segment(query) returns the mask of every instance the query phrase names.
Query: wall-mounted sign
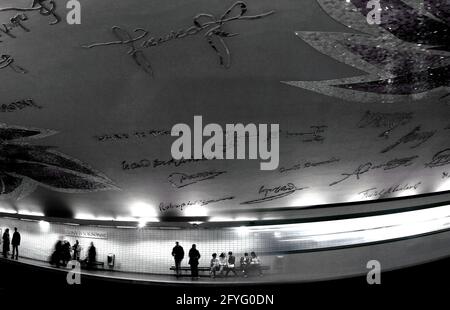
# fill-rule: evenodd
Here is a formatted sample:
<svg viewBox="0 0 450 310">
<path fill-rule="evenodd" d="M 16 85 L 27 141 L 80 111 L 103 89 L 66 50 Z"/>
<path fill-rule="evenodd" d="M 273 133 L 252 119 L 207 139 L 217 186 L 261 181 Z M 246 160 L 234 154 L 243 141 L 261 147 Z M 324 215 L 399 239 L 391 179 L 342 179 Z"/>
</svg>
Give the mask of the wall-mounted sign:
<svg viewBox="0 0 450 310">
<path fill-rule="evenodd" d="M 107 232 L 97 231 L 82 230 L 70 229 L 65 229 L 65 235 L 80 238 L 85 238 L 102 239 L 106 239 L 109 237 L 108 236 Z"/>
</svg>

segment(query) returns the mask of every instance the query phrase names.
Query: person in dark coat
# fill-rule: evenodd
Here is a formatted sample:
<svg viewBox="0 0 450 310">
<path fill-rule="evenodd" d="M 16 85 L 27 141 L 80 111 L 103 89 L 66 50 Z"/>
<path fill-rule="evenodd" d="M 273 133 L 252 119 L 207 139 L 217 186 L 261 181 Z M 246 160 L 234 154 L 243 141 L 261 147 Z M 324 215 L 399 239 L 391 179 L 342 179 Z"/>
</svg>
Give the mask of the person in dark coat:
<svg viewBox="0 0 450 310">
<path fill-rule="evenodd" d="M 10 240 L 9 229 L 7 228 L 4 233 L 3 236 L 3 257 L 7 258 L 8 257 L 8 253 L 10 250 Z"/>
<path fill-rule="evenodd" d="M 201 256 L 199 252 L 196 248 L 196 245 L 194 244 L 193 243 L 192 247 L 189 252 L 189 262 L 188 262 L 191 267 L 191 275 L 193 279 L 196 278 L 198 278 L 198 268 L 199 260 Z"/>
<path fill-rule="evenodd" d="M 63 242 L 62 247 L 62 256 L 63 266 L 67 266 L 67 264 L 71 259 L 71 247 L 70 242 L 66 240 L 66 241 Z"/>
<path fill-rule="evenodd" d="M 51 264 L 57 265 L 55 266 L 58 267 L 59 267 L 61 263 L 62 257 L 62 252 L 63 244 L 61 240 L 58 240 L 55 245 L 54 251 L 51 256 Z"/>
<path fill-rule="evenodd" d="M 96 254 L 96 249 L 93 242 L 91 242 L 91 244 L 88 250 L 88 262 L 87 262 L 89 266 L 91 266 L 96 262 L 96 258 L 97 252 Z"/>
<path fill-rule="evenodd" d="M 20 244 L 21 240 L 21 236 L 16 227 L 15 226 L 11 243 L 12 245 L 12 257 L 11 257 L 13 260 L 15 255 L 15 259 L 18 260 L 18 247 Z"/>
<path fill-rule="evenodd" d="M 179 244 L 178 240 L 175 244 L 176 244 L 172 251 L 172 256 L 174 257 L 175 263 L 176 276 L 178 277 L 180 274 L 181 261 L 183 260 L 185 254 L 184 251 L 183 247 L 179 245 Z"/>
</svg>

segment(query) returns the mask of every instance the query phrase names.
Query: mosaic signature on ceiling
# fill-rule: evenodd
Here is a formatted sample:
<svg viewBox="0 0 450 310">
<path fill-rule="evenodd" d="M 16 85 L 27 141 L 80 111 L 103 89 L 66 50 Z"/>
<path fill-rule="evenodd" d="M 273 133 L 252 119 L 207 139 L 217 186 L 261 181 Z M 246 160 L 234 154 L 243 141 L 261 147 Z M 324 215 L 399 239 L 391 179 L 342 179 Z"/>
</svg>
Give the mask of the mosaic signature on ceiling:
<svg viewBox="0 0 450 310">
<path fill-rule="evenodd" d="M 18 66 L 15 62 L 15 60 L 12 56 L 3 54 L 1 55 L 0 56 L 0 69 L 8 68 L 8 67 L 12 69 L 13 71 L 17 73 L 26 74 L 28 71 L 19 65 Z"/>
<path fill-rule="evenodd" d="M 56 4 L 54 0 L 32 0 L 30 7 L 6 7 L 0 8 L 0 12 L 6 12 L 10 11 L 17 12 L 30 12 L 37 11 L 43 16 L 50 16 L 54 19 L 48 24 L 53 25 L 58 23 L 61 21 L 61 17 L 56 13 Z M 7 30 L 6 27 L 3 28 Z M 17 21 L 16 24 L 17 26 Z"/>
<path fill-rule="evenodd" d="M 235 3 L 218 18 L 211 14 L 205 13 L 201 13 L 195 16 L 193 20 L 194 25 L 186 28 L 175 31 L 171 31 L 166 35 L 159 37 L 150 36 L 150 32 L 142 28 L 134 29 L 132 33 L 118 26 L 113 26 L 112 31 L 117 40 L 108 42 L 96 43 L 82 46 L 89 49 L 103 46 L 118 45 L 124 45 L 129 47 L 127 54 L 132 57 L 136 65 L 140 67 L 145 72 L 151 75 L 153 74 L 151 64 L 144 53 L 145 49 L 158 46 L 170 41 L 198 35 L 202 34 L 212 49 L 217 55 L 220 65 L 226 68 L 231 67 L 231 52 L 224 39 L 236 36 L 239 34 L 226 31 L 223 27 L 234 21 L 245 20 L 254 20 L 263 18 L 273 14 L 274 10 L 256 15 L 247 15 L 248 8 L 246 3 L 239 1 Z M 139 41 L 141 42 L 139 48 L 134 44 Z"/>
<path fill-rule="evenodd" d="M 402 96 L 408 96 L 409 99 L 420 98 L 422 94 L 450 85 L 450 6 L 447 0 L 425 0 L 422 6 L 416 1 L 408 0 L 380 0 L 381 8 L 381 24 L 369 25 L 366 21 L 366 17 L 370 10 L 366 5 L 368 1 L 358 0 L 317 0 L 320 5 L 331 17 L 350 28 L 363 33 L 323 32 L 314 32 L 300 31 L 295 34 L 322 53 L 365 72 L 370 73 L 361 76 L 323 81 L 293 81 L 283 82 L 290 85 L 341 98 L 354 101 L 367 101 L 379 100 L 381 95 L 393 99 L 398 99 Z"/>
<path fill-rule="evenodd" d="M 52 146 L 33 145 L 29 143 L 30 141 L 50 136 L 57 133 L 55 131 L 33 128 L 28 128 L 16 126 L 11 126 L 0 123 L 0 198 L 5 198 L 20 199 L 34 191 L 38 185 L 48 188 L 55 191 L 71 193 L 82 193 L 99 191 L 104 190 L 116 190 L 118 188 L 109 178 L 80 161 L 57 151 Z"/>
</svg>

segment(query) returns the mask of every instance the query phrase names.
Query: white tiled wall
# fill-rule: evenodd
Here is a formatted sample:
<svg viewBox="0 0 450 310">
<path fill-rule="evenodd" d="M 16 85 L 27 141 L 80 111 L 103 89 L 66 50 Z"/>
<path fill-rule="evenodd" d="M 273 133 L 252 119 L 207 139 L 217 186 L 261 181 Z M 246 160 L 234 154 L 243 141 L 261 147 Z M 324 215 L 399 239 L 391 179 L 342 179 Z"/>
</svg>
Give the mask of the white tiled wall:
<svg viewBox="0 0 450 310">
<path fill-rule="evenodd" d="M 200 266 L 207 266 L 212 253 L 233 251 L 238 258 L 243 252 L 270 253 L 260 256 L 264 265 L 270 266 L 270 273 L 282 275 L 289 280 L 308 280 L 329 279 L 352 275 L 363 275 L 367 273 L 367 262 L 374 259 L 379 260 L 386 270 L 413 265 L 449 255 L 450 232 L 447 231 L 439 234 L 374 245 L 333 250 L 305 252 L 277 257 L 275 253 L 298 249 L 300 245 L 306 248 L 314 248 L 314 241 L 289 243 L 278 240 L 273 232 L 264 232 L 250 233 L 233 229 L 189 230 L 169 230 L 125 229 L 90 227 L 51 224 L 48 232 L 42 232 L 38 222 L 29 222 L 20 220 L 0 218 L 0 229 L 8 228 L 12 231 L 16 226 L 22 234 L 22 242 L 19 255 L 47 261 L 58 238 L 64 237 L 73 244 L 76 238 L 64 236 L 65 229 L 76 229 L 106 232 L 109 239 L 94 239 L 78 238 L 84 250 L 82 254 L 84 258 L 90 242 L 94 241 L 98 254 L 98 260 L 106 262 L 107 253 L 113 253 L 117 256 L 115 269 L 120 271 L 162 274 L 174 274 L 169 269 L 173 264 L 171 250 L 175 241 L 179 241 L 187 253 L 192 243 L 196 243 L 202 255 Z M 187 257 L 182 264 L 187 266 Z"/>
<path fill-rule="evenodd" d="M 272 246 L 266 243 L 271 241 L 256 234 L 244 234 L 232 229 L 210 229 L 206 230 L 200 229 L 167 230 L 151 229 L 127 229 L 64 225 L 64 224 L 51 224 L 47 232 L 42 231 L 38 222 L 33 222 L 6 218 L 0 218 L 0 227 L 3 231 L 8 227 L 12 236 L 13 227 L 17 227 L 21 234 L 22 240 L 19 250 L 20 255 L 25 257 L 48 261 L 57 240 L 63 238 L 73 244 L 76 238 L 64 235 L 66 229 L 77 230 L 75 229 L 106 232 L 108 239 L 99 239 L 77 238 L 82 246 L 81 258 L 86 256 L 90 242 L 93 241 L 97 250 L 97 260 L 106 262 L 107 253 L 114 253 L 116 258 L 115 269 L 128 272 L 140 272 L 160 274 L 173 273 L 169 269 L 173 264 L 171 253 L 175 241 L 179 241 L 186 253 L 185 258 L 182 264 L 186 266 L 188 261 L 187 255 L 191 245 L 195 243 L 202 256 L 200 262 L 200 266 L 208 266 L 211 254 L 232 251 L 238 259 L 245 252 L 254 251 L 258 253 L 266 250 Z M 264 265 L 270 265 L 272 259 L 268 257 L 261 256 Z"/>
</svg>

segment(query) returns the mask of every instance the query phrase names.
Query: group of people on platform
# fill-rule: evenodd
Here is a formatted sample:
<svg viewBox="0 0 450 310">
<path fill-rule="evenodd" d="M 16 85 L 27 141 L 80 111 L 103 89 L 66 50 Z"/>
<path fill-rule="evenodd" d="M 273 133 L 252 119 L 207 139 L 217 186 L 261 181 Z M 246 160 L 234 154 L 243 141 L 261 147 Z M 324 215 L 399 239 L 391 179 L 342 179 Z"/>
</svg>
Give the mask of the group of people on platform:
<svg viewBox="0 0 450 310">
<path fill-rule="evenodd" d="M 18 248 L 20 245 L 21 240 L 21 236 L 17 229 L 18 228 L 14 228 L 14 232 L 11 240 L 9 232 L 9 228 L 6 228 L 4 234 L 3 232 L 2 241 L 2 253 L 4 258 L 8 258 L 10 250 L 11 245 L 12 247 L 12 254 L 11 259 L 19 260 L 18 259 L 19 253 Z"/>
<path fill-rule="evenodd" d="M 217 272 L 219 272 L 220 276 L 223 276 L 225 270 L 225 278 L 232 271 L 237 277 L 236 266 L 236 259 L 232 252 L 228 252 L 228 258 L 223 251 L 218 258 L 216 253 L 212 253 L 212 258 L 210 263 L 211 271 L 210 270 L 211 277 L 215 278 Z M 249 273 L 254 271 L 260 276 L 262 276 L 261 260 L 257 256 L 255 252 L 251 252 L 250 256 L 246 252 L 240 259 L 240 270 L 245 277 L 247 277 Z"/>
<path fill-rule="evenodd" d="M 238 276 L 236 265 L 236 258 L 230 250 L 227 257 L 224 251 L 217 258 L 217 253 L 213 253 L 210 262 L 210 275 L 212 278 L 216 278 L 217 273 L 221 276 L 227 277 L 231 271 L 236 276 Z M 260 276 L 262 276 L 261 262 L 255 252 L 251 252 L 250 256 L 246 252 L 240 259 L 239 271 L 246 277 L 250 274 L 248 273 L 255 271 Z M 189 252 L 189 259 L 188 263 L 190 266 L 192 279 L 199 278 L 198 269 L 199 261 L 201 256 L 195 244 L 193 244 Z M 183 247 L 177 241 L 174 248 L 172 250 L 172 255 L 175 261 L 175 269 L 177 277 L 181 275 L 181 263 L 185 255 Z"/>
<path fill-rule="evenodd" d="M 227 277 L 231 271 L 237 277 L 239 270 L 246 278 L 250 272 L 255 271 L 261 276 L 262 274 L 261 262 L 255 252 L 251 252 L 249 256 L 246 252 L 240 259 L 240 266 L 236 269 L 236 258 L 230 250 L 227 256 L 224 251 L 217 257 L 217 253 L 213 253 L 210 262 L 209 269 L 211 277 L 215 278 L 217 274 Z M 86 259 L 80 261 L 80 257 L 82 249 L 77 239 L 73 246 L 66 240 L 58 240 L 55 245 L 54 250 L 50 258 L 50 264 L 54 265 L 58 267 L 62 266 L 66 267 L 69 261 L 74 260 L 82 262 L 89 266 L 96 263 L 97 251 L 92 241 L 88 250 Z M 9 232 L 8 227 L 3 234 L 2 239 L 3 257 L 7 259 L 10 251 L 10 246 L 12 246 L 12 254 L 11 258 L 18 260 L 19 253 L 18 248 L 20 246 L 21 236 L 16 227 L 15 229 L 11 239 Z M 199 277 L 198 268 L 201 255 L 194 243 L 188 253 L 189 259 L 188 264 L 190 265 L 191 277 L 195 279 Z M 175 269 L 177 277 L 181 275 L 181 263 L 185 255 L 183 247 L 177 241 L 172 251 L 172 255 L 175 261 Z"/>
<path fill-rule="evenodd" d="M 68 262 L 72 260 L 80 261 L 80 257 L 82 249 L 78 240 L 71 246 L 70 242 L 66 240 L 58 240 L 55 245 L 54 250 L 50 258 L 50 263 L 58 267 L 63 266 L 67 266 Z M 2 241 L 2 254 L 4 258 L 9 258 L 9 253 L 12 246 L 12 252 L 11 259 L 18 260 L 19 254 L 19 247 L 21 243 L 21 236 L 16 227 L 15 227 L 11 238 L 9 228 L 6 228 L 2 236 L 1 243 Z M 93 242 L 91 242 L 87 255 L 86 259 L 82 260 L 88 266 L 92 263 L 96 262 L 97 253 Z"/>
<path fill-rule="evenodd" d="M 82 249 L 77 239 L 73 246 L 71 246 L 70 242 L 66 240 L 58 240 L 55 245 L 54 250 L 50 258 L 50 264 L 54 265 L 57 267 L 64 266 L 65 268 L 70 260 L 80 261 L 81 251 Z M 96 261 L 97 252 L 93 242 L 92 241 L 88 250 L 87 257 L 84 261 L 88 266 Z"/>
</svg>

